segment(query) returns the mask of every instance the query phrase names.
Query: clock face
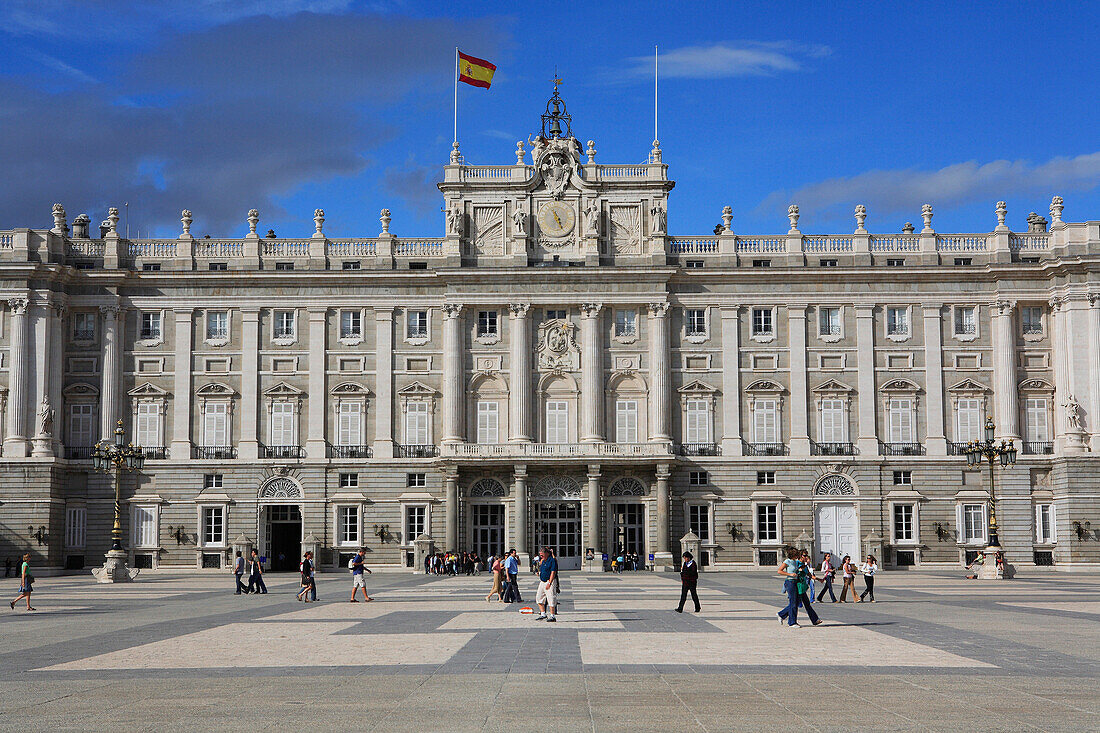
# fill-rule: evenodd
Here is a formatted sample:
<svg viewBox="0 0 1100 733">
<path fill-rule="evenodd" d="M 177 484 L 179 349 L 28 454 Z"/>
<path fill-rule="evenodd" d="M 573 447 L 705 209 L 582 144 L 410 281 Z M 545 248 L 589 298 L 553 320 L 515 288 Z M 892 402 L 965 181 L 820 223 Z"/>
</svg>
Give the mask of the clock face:
<svg viewBox="0 0 1100 733">
<path fill-rule="evenodd" d="M 575 224 L 575 212 L 569 204 L 561 201 L 552 201 L 545 204 L 539 209 L 537 217 L 541 232 L 552 237 L 562 237 L 571 232 Z"/>
</svg>

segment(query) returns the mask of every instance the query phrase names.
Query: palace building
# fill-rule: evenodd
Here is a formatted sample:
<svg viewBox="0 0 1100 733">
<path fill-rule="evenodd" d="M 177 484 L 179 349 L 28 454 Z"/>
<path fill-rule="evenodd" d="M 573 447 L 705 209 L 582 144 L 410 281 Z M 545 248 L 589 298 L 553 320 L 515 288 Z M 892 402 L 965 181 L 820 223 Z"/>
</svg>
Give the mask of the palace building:
<svg viewBox="0 0 1100 733">
<path fill-rule="evenodd" d="M 1100 221 L 1066 222 L 1060 196 L 1017 233 L 999 202 L 988 233 L 940 234 L 927 204 L 920 225 L 893 234 L 868 231 L 864 206 L 856 206 L 853 233 L 803 234 L 796 205 L 777 235 L 737 234 L 730 206 L 713 234 L 682 236 L 666 231 L 674 186 L 656 140 L 645 164 L 598 164 L 595 142 L 575 139 L 564 103 L 555 90 L 536 136 L 500 166 L 466 166 L 456 142 L 441 179 L 444 237 L 409 238 L 390 232 L 390 212 L 382 209 L 378 235 L 330 239 L 318 208 L 313 235 L 291 238 L 262 233 L 258 211 L 248 211 L 249 234 L 241 239 L 195 238 L 186 209 L 176 239 L 125 239 L 116 208 L 98 228 L 54 205 L 52 228 L 0 230 L 0 425 L 0 557 L 36 553 L 35 566 L 61 572 L 99 566 L 110 545 L 115 476 L 92 470 L 91 447 L 121 426 L 147 458 L 142 470 L 121 473 L 123 544 L 134 567 L 169 569 L 226 568 L 235 549 L 258 548 L 273 569 L 295 569 L 302 550 L 315 548 L 321 570 L 341 567 L 356 547 L 367 547 L 369 566 L 413 569 L 426 551 L 556 548 L 564 569 L 581 567 L 585 553 L 636 552 L 658 569 L 673 567 L 684 535 L 697 536 L 706 570 L 773 567 L 784 544 L 855 556 L 875 552 L 887 567 L 959 567 L 987 544 L 992 507 L 1009 564 L 1096 568 L 1100 559 Z M 981 437 L 987 417 L 1019 451 L 1013 466 L 980 470 L 968 470 L 963 448 Z"/>
</svg>

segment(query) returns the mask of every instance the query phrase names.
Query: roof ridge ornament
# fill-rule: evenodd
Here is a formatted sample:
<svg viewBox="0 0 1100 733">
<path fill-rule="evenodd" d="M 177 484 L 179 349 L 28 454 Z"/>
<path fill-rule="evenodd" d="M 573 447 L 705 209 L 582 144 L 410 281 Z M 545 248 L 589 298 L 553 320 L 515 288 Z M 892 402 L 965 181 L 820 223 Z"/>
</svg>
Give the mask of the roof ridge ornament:
<svg viewBox="0 0 1100 733">
<path fill-rule="evenodd" d="M 566 105 L 560 94 L 558 87 L 563 83 L 562 79 L 558 78 L 555 70 L 555 77 L 552 81 L 554 85 L 554 91 L 552 97 L 547 101 L 545 113 L 541 116 L 542 126 L 541 137 L 549 139 L 555 139 L 565 137 L 569 138 L 573 137 L 571 127 L 571 115 L 568 114 Z M 562 125 L 563 121 L 565 126 L 563 131 Z"/>
</svg>

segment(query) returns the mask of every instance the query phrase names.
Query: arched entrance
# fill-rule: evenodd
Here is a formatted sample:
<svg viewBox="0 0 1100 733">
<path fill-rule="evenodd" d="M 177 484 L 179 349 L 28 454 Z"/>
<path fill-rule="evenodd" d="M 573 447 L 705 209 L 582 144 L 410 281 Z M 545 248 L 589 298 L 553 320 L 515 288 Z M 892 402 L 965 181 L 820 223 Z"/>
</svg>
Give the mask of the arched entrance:
<svg viewBox="0 0 1100 733">
<path fill-rule="evenodd" d="M 560 570 L 579 569 L 581 556 L 581 486 L 577 480 L 566 476 L 548 476 L 536 483 L 532 492 L 532 509 L 534 546 L 535 550 L 545 545 L 554 550 Z"/>
<path fill-rule="evenodd" d="M 260 555 L 267 557 L 267 568 L 273 572 L 296 571 L 301 553 L 303 527 L 301 507 L 302 493 L 301 485 L 293 478 L 288 476 L 275 476 L 262 483 L 258 496 L 257 527 L 258 544 L 261 549 Z"/>
<path fill-rule="evenodd" d="M 838 473 L 825 475 L 814 487 L 814 528 L 816 561 L 820 562 L 824 552 L 830 552 L 834 559 L 834 565 L 838 565 L 840 559 L 849 554 L 856 561 L 860 556 L 859 518 L 855 500 L 856 488 L 848 477 Z"/>
</svg>

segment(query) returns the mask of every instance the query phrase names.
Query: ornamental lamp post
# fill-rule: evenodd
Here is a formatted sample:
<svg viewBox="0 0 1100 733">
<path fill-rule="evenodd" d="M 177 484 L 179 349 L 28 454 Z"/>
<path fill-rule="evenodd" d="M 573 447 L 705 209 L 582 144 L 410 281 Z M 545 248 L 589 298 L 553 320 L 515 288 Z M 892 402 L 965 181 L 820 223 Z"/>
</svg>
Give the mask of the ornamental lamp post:
<svg viewBox="0 0 1100 733">
<path fill-rule="evenodd" d="M 139 471 L 143 468 L 145 460 L 144 452 L 141 448 L 125 444 L 125 432 L 120 418 L 114 432 L 114 442 L 103 440 L 96 444 L 92 451 L 92 462 L 94 471 L 114 475 L 114 520 L 111 535 L 112 540 L 111 549 L 107 552 L 104 565 L 93 570 L 93 574 L 100 583 L 130 582 L 138 572 L 127 567 L 127 554 L 122 547 L 121 512 L 121 478 L 123 471 Z"/>
<path fill-rule="evenodd" d="M 1003 469 L 1016 464 L 1017 451 L 1011 440 L 1006 443 L 1003 439 L 998 446 L 994 441 L 996 425 L 988 416 L 983 429 L 983 439 L 969 442 L 964 451 L 969 469 L 980 470 L 983 463 L 987 463 L 989 467 L 990 486 L 989 491 L 989 536 L 987 546 L 983 552 L 983 565 L 978 577 L 985 579 L 994 579 L 1004 576 L 998 572 L 997 557 L 1003 552 L 999 542 L 998 529 L 996 517 L 995 488 L 995 464 L 999 463 Z"/>
</svg>

